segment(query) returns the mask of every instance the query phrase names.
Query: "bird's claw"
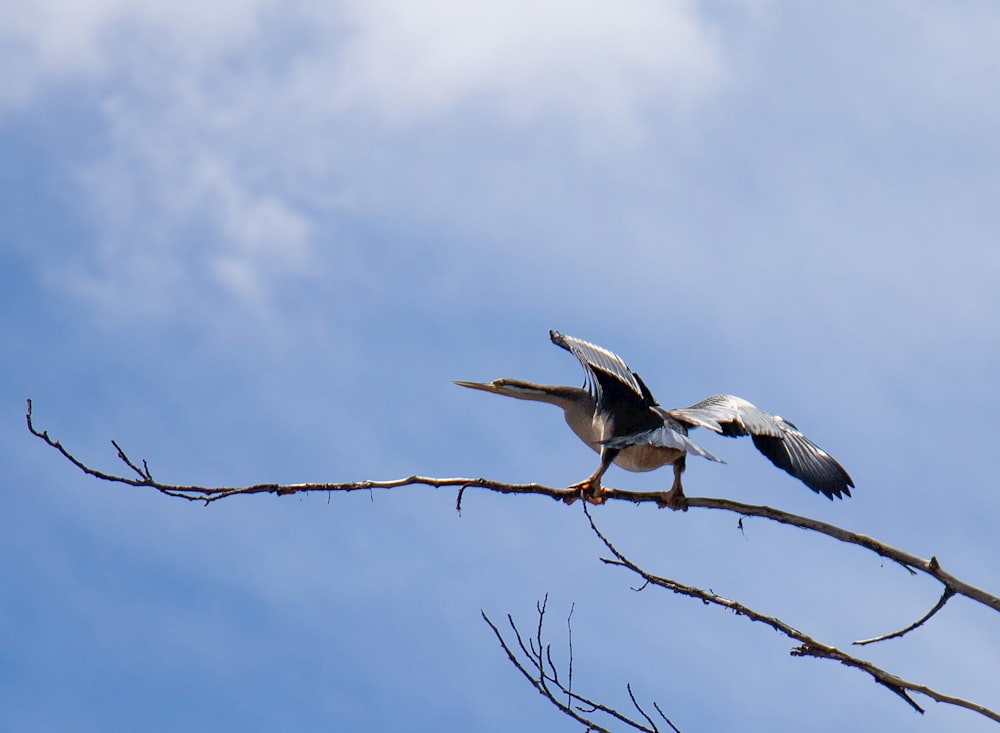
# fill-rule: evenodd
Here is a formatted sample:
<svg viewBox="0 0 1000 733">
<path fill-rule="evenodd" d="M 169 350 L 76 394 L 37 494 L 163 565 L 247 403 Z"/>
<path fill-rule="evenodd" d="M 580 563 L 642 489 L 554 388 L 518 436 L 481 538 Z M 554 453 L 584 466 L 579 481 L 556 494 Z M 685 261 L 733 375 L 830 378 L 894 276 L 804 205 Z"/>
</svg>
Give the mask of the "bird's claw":
<svg viewBox="0 0 1000 733">
<path fill-rule="evenodd" d="M 689 507 L 688 499 L 679 487 L 675 487 L 670 490 L 662 493 L 660 498 L 656 501 L 658 508 L 669 508 L 673 510 L 687 511 Z"/>
<path fill-rule="evenodd" d="M 599 481 L 595 481 L 591 478 L 589 478 L 570 485 L 568 488 L 578 490 L 576 494 L 566 498 L 564 501 L 568 504 L 572 504 L 578 498 L 582 498 L 588 502 L 594 504 L 603 504 L 606 500 L 603 487 Z"/>
</svg>

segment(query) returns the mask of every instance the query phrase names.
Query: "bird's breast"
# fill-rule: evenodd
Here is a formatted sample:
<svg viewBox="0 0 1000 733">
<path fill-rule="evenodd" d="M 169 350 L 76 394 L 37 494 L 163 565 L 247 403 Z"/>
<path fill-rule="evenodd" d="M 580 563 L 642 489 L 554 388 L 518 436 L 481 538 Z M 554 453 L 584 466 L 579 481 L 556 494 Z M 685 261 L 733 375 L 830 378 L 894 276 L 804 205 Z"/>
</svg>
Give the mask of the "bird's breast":
<svg viewBox="0 0 1000 733">
<path fill-rule="evenodd" d="M 634 445 L 622 449 L 615 458 L 613 462 L 622 468 L 634 472 L 645 472 L 654 470 L 668 464 L 672 464 L 685 455 L 684 451 L 675 448 L 646 445 Z"/>
</svg>

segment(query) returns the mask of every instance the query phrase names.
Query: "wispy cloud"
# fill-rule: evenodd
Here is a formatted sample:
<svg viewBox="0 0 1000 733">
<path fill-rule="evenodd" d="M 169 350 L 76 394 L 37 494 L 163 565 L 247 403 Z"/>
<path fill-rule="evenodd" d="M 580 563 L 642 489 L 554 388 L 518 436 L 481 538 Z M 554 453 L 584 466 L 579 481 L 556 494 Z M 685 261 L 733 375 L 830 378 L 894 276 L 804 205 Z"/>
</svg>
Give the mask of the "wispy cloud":
<svg viewBox="0 0 1000 733">
<path fill-rule="evenodd" d="M 394 183 L 371 180 L 393 172 L 379 168 L 380 149 L 414 146 L 430 125 L 458 126 L 468 140 L 483 123 L 517 126 L 551 120 L 571 138 L 631 143 L 644 136 L 645 110 L 666 105 L 688 106 L 716 90 L 723 75 L 721 53 L 711 28 L 688 2 L 641 2 L 615 8 L 596 2 L 507 3 L 489 8 L 448 1 L 351 3 L 320 9 L 295 4 L 281 9 L 269 2 L 137 4 L 108 0 L 66 13 L 54 2 L 37 3 L 8 29 L 26 72 L 0 92 L 8 108 L 42 96 L 68 79 L 92 86 L 104 125 L 97 153 L 79 161 L 82 185 L 102 239 L 99 251 L 84 251 L 66 274 L 77 290 L 107 299 L 118 293 L 153 313 L 179 289 L 192 289 L 191 272 L 238 298 L 258 299 L 278 277 L 301 274 L 315 253 L 314 232 L 359 195 Z"/>
<path fill-rule="evenodd" d="M 265 0 L 221 0 L 217 3 L 180 2 L 165 4 L 149 0 L 94 0 L 66 5 L 55 0 L 41 0 L 28 6 L 4 0 L 0 5 L 5 19 L 0 33 L 7 56 L 18 61 L 18 73 L 5 75 L 0 84 L 0 105 L 9 106 L 23 104 L 46 92 L 48 84 L 66 81 L 120 78 L 127 76 L 131 70 L 120 67 L 121 51 L 135 34 L 144 39 L 154 38 L 161 44 L 169 44 L 191 61 L 200 56 L 216 54 L 246 40 L 253 28 L 258 14 L 267 4 Z M 145 49 L 152 57 L 159 50 L 153 45 Z"/>
<path fill-rule="evenodd" d="M 348 33 L 342 53 L 337 96 L 346 103 L 371 108 L 394 122 L 436 115 L 462 105 L 481 105 L 514 120 L 534 119 L 549 114 L 574 116 L 582 127 L 638 127 L 642 108 L 668 98 L 681 103 L 702 97 L 716 88 L 722 72 L 721 52 L 709 27 L 690 2 L 638 2 L 615 6 L 595 0 L 555 0 L 541 4 L 522 0 L 487 6 L 444 0 L 411 3 L 379 0 L 347 3 L 345 17 Z"/>
</svg>

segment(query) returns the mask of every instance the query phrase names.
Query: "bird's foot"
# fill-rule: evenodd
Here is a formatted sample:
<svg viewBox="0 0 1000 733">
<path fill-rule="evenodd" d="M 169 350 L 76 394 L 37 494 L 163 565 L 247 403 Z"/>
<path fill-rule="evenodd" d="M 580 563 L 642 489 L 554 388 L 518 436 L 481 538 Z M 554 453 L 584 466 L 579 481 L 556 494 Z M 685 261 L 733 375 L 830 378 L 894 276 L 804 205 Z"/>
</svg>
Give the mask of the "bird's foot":
<svg viewBox="0 0 1000 733">
<path fill-rule="evenodd" d="M 673 510 L 687 511 L 689 507 L 688 501 L 680 486 L 676 485 L 670 490 L 662 493 L 660 498 L 656 501 L 659 508 L 669 508 Z"/>
<path fill-rule="evenodd" d="M 599 480 L 595 481 L 592 477 L 582 481 L 572 484 L 567 488 L 578 490 L 575 494 L 563 500 L 568 504 L 572 504 L 578 498 L 582 498 L 590 503 L 597 504 L 602 504 L 606 501 L 605 491 Z"/>
</svg>

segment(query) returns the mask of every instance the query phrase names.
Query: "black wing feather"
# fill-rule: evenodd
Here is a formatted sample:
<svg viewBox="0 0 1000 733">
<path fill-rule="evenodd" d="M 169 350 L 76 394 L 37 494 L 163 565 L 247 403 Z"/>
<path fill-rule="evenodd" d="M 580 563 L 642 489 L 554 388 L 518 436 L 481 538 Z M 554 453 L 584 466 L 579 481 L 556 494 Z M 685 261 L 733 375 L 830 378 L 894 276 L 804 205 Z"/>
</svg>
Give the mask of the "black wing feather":
<svg viewBox="0 0 1000 733">
<path fill-rule="evenodd" d="M 830 498 L 850 496 L 854 483 L 844 468 L 832 457 L 799 431 L 794 424 L 778 416 L 760 409 L 743 399 L 732 395 L 715 395 L 690 407 L 670 410 L 672 416 L 690 425 L 708 428 L 728 437 L 751 436 L 756 448 L 775 465 L 806 484 L 809 488 Z"/>
</svg>

